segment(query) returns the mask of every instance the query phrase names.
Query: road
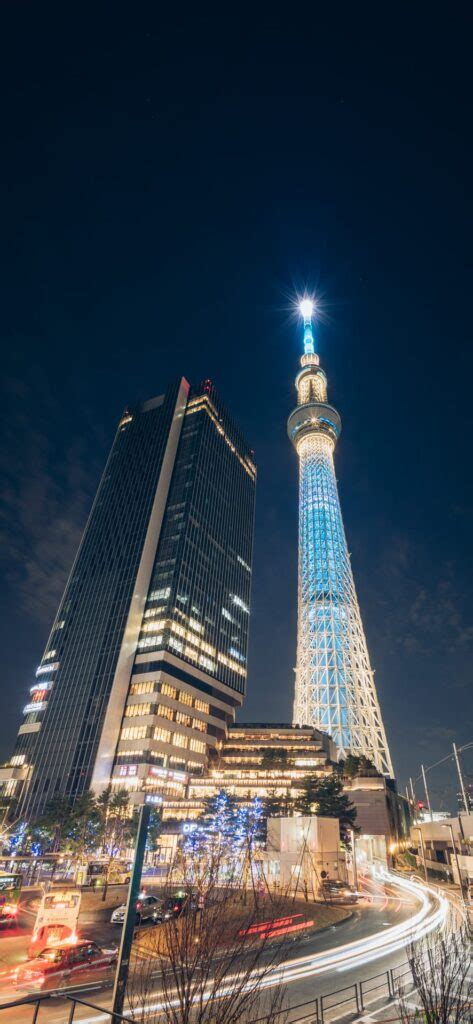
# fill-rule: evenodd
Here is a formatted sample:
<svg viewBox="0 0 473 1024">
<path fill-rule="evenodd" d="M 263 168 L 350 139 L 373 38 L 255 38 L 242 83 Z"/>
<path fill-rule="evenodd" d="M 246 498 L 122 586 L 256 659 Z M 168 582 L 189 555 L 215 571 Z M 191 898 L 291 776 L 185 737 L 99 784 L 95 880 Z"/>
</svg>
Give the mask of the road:
<svg viewBox="0 0 473 1024">
<path fill-rule="evenodd" d="M 405 888 L 409 883 L 395 883 L 384 886 L 379 883 L 372 883 L 371 900 L 356 907 L 352 918 L 343 924 L 307 938 L 293 947 L 288 956 L 288 961 L 275 978 L 275 983 L 284 982 L 288 984 L 288 1002 L 292 1008 L 324 996 L 324 1010 L 326 1019 L 335 1021 L 356 1010 L 355 993 L 348 987 L 364 981 L 364 1006 L 368 1010 L 378 995 L 384 994 L 382 988 L 375 989 L 377 984 L 387 986 L 386 971 L 397 968 L 406 958 L 404 946 L 412 934 L 411 928 L 405 928 L 407 921 L 424 916 L 425 921 L 417 928 L 426 927 L 426 922 L 440 913 L 440 905 L 433 895 L 424 895 L 418 887 Z M 68 1004 L 59 997 L 43 1006 L 37 1024 L 62 1024 L 68 1017 Z M 8 1009 L 8 1024 L 27 1024 L 31 1019 L 31 1009 L 24 1007 L 17 1010 Z M 100 992 L 90 990 L 83 998 L 106 1009 L 110 1006 L 110 991 L 104 990 Z M 109 1021 L 108 1016 L 85 1009 L 79 1009 L 74 1019 L 103 1024 Z M 159 987 L 149 997 L 159 1007 Z M 367 985 L 367 980 L 383 973 L 384 977 Z M 327 995 L 341 989 L 346 990 L 328 1000 Z M 294 1010 L 289 1020 L 301 1015 L 301 1011 Z M 402 938 L 398 934 L 401 929 L 404 933 Z M 3 1016 L 0 1007 L 0 1024 Z"/>
</svg>

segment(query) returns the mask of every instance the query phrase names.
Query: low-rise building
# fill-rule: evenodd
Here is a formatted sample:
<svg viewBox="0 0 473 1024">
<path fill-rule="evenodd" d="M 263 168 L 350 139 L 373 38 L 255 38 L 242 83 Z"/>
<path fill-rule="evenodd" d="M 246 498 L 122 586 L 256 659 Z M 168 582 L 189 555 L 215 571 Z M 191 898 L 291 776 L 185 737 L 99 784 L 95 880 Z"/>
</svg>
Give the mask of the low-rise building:
<svg viewBox="0 0 473 1024">
<path fill-rule="evenodd" d="M 457 857 L 459 862 L 463 880 L 473 878 L 473 859 L 470 854 L 473 847 L 473 815 L 464 814 L 456 818 L 446 816 L 443 820 L 421 821 L 411 827 L 411 845 L 417 852 L 417 859 L 419 870 L 423 868 L 424 859 L 427 870 L 458 882 Z"/>
<path fill-rule="evenodd" d="M 316 898 L 320 893 L 320 887 L 324 880 L 346 880 L 345 856 L 341 853 L 340 842 L 340 832 L 338 819 L 312 816 L 268 818 L 266 850 L 261 858 L 268 884 L 284 891 L 288 890 L 301 893 L 311 898 Z"/>
<path fill-rule="evenodd" d="M 186 798 L 177 800 L 167 799 L 163 809 L 164 819 L 191 819 L 200 815 L 207 799 L 224 789 L 242 803 L 247 803 L 256 797 L 277 803 L 290 814 L 303 789 L 304 781 L 308 775 L 330 775 L 337 751 L 329 736 L 310 727 L 295 727 L 288 724 L 257 724 L 230 725 L 226 740 L 209 760 L 208 769 L 202 774 L 189 777 Z"/>
</svg>

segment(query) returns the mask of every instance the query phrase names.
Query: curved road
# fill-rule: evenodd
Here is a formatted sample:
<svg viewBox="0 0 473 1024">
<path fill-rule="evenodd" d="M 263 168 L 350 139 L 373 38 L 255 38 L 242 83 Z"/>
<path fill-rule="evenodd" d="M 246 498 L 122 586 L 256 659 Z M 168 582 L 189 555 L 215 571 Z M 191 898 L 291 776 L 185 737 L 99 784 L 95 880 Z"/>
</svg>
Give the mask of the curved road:
<svg viewBox="0 0 473 1024">
<path fill-rule="evenodd" d="M 291 1008 L 342 989 L 347 989 L 334 999 L 326 999 L 325 1014 L 327 1020 L 339 1020 L 356 1009 L 354 994 L 347 988 L 357 982 L 364 981 L 390 969 L 395 969 L 406 960 L 405 944 L 412 935 L 412 930 L 404 926 L 413 918 L 425 917 L 418 927 L 425 927 L 430 918 L 434 923 L 447 913 L 447 908 L 432 894 L 427 895 L 422 887 L 395 880 L 384 883 L 366 880 L 366 891 L 370 895 L 355 908 L 351 920 L 294 943 L 294 951 L 289 950 L 287 963 L 277 972 L 288 985 L 288 1001 Z M 62 1024 L 67 1018 L 69 1004 L 61 998 L 56 998 L 42 1008 L 40 1018 L 41 1024 Z M 0 1024 L 9 1023 L 27 1024 L 31 1019 L 31 1008 L 0 1011 Z M 111 990 L 94 991 L 90 988 L 87 993 L 80 993 L 81 997 L 106 1009 L 111 1005 Z M 94 1024 L 109 1024 L 110 1018 L 86 1009 L 78 1010 L 75 1019 Z M 365 1004 L 367 1009 L 382 992 L 382 988 L 371 991 L 371 983 L 366 985 Z M 293 1018 L 309 1012 L 309 1008 L 294 1012 Z M 159 987 L 152 995 L 159 1005 Z M 387 981 L 381 978 L 372 985 L 383 984 L 387 987 Z M 330 1005 L 342 999 L 349 1001 L 338 1006 Z M 400 929 L 405 934 L 400 938 L 395 937 Z M 389 946 L 383 947 L 389 935 Z"/>
</svg>

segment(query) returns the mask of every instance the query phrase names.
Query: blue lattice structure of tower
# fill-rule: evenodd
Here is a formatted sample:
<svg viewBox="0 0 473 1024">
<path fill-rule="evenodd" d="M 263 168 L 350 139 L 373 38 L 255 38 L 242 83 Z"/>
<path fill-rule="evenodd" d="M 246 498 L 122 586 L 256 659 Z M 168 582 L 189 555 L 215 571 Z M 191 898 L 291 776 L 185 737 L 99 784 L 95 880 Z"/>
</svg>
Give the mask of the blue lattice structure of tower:
<svg viewBox="0 0 473 1024">
<path fill-rule="evenodd" d="M 393 770 L 380 710 L 357 598 L 343 523 L 334 468 L 333 453 L 342 428 L 339 414 L 327 401 L 327 382 L 314 346 L 310 302 L 302 303 L 304 318 L 304 353 L 301 358 L 301 369 L 296 379 L 298 404 L 288 419 L 288 434 L 299 456 L 299 540 L 297 656 L 294 713 L 294 724 L 313 726 L 331 735 L 342 758 L 349 753 L 369 757 L 383 774 L 393 776 Z"/>
</svg>

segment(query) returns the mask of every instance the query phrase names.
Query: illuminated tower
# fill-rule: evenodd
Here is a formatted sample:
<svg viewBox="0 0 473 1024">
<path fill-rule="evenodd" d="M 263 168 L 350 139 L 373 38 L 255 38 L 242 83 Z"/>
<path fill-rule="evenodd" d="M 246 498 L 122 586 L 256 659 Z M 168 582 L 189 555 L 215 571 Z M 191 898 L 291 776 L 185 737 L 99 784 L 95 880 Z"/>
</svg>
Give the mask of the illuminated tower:
<svg viewBox="0 0 473 1024">
<path fill-rule="evenodd" d="M 392 776 L 393 770 L 378 701 L 356 594 L 341 512 L 334 467 L 333 454 L 341 429 L 340 415 L 327 401 L 327 381 L 315 351 L 312 324 L 312 302 L 307 299 L 301 303 L 300 309 L 304 322 L 304 353 L 301 358 L 301 369 L 296 379 L 298 405 L 288 419 L 288 434 L 298 453 L 300 466 L 299 503 L 298 632 L 294 724 L 313 726 L 331 735 L 343 758 L 348 752 L 369 757 L 382 773 Z"/>
</svg>

